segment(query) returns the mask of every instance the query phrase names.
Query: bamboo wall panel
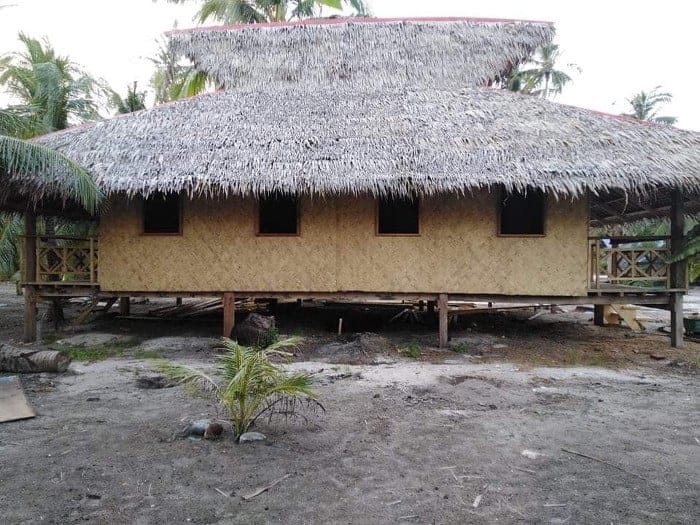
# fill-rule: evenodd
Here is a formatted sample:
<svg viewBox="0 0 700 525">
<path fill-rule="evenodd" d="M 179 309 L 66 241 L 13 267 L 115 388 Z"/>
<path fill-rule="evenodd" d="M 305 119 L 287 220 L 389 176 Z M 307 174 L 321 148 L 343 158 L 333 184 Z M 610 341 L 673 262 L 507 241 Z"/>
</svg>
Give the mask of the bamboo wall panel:
<svg viewBox="0 0 700 525">
<path fill-rule="evenodd" d="M 421 231 L 419 236 L 389 237 L 375 235 L 375 201 L 370 197 L 353 199 L 349 197 L 305 199 L 302 203 L 300 237 L 256 237 L 256 205 L 252 199 L 185 201 L 182 236 L 141 235 L 140 200 L 116 201 L 102 220 L 100 230 L 100 285 L 104 291 L 213 291 L 306 291 L 431 292 L 551 295 L 585 295 L 587 284 L 587 232 L 588 210 L 586 201 L 548 201 L 546 237 L 524 238 L 497 237 L 496 195 L 484 192 L 470 197 L 443 196 L 425 199 L 421 204 Z"/>
</svg>

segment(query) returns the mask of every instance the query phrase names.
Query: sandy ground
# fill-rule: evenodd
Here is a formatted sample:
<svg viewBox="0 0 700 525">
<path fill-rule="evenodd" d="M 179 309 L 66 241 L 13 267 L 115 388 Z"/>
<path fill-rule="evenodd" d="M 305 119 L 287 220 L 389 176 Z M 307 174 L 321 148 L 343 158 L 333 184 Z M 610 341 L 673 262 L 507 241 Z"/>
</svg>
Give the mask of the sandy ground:
<svg viewBox="0 0 700 525">
<path fill-rule="evenodd" d="M 312 371 L 326 413 L 308 414 L 308 421 L 260 423 L 256 429 L 268 435 L 267 443 L 235 444 L 228 433 L 218 442 L 173 438 L 186 421 L 217 413 L 209 401 L 187 397 L 180 387 L 141 391 L 134 378 L 150 368 L 148 360 L 135 358 L 140 348 L 154 349 L 153 337 L 172 335 L 162 353 L 178 362 L 207 367 L 215 362 L 204 325 L 102 321 L 95 328 L 122 337 L 138 337 L 138 343 L 119 357 L 72 364 L 71 374 L 22 376 L 23 385 L 39 417 L 0 425 L 0 523 L 515 523 L 696 523 L 700 512 L 700 419 L 697 372 L 698 344 L 691 343 L 681 352 L 668 350 L 668 339 L 660 335 L 631 335 L 625 328 L 603 329 L 589 326 L 590 313 L 547 314 L 527 322 L 527 315 L 479 317 L 454 330 L 454 344 L 464 341 L 469 352 L 462 355 L 429 348 L 433 329 L 382 331 L 387 343 L 375 365 L 343 365 L 317 361 L 314 345 L 336 338 L 309 322 L 309 343 L 289 368 Z M 22 304 L 3 287 L 0 300 L 0 343 L 19 337 Z M 408 359 L 397 351 L 408 342 L 423 345 L 420 360 Z M 276 486 L 247 502 L 241 497 L 285 476 Z M 585 366 L 590 360 L 607 366 Z"/>
</svg>

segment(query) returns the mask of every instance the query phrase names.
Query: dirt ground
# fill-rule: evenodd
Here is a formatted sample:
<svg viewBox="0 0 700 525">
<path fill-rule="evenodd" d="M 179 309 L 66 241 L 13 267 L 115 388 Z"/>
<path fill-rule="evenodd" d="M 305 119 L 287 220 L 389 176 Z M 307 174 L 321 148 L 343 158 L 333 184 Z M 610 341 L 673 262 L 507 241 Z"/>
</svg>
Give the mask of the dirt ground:
<svg viewBox="0 0 700 525">
<path fill-rule="evenodd" d="M 187 397 L 180 387 L 152 390 L 137 389 L 135 378 L 151 369 L 149 358 L 159 356 L 195 366 L 210 367 L 216 362 L 210 336 L 217 333 L 221 322 L 215 318 L 193 322 L 98 320 L 84 336 L 94 343 L 64 345 L 78 358 L 68 374 L 23 375 L 22 383 L 38 417 L 0 425 L 0 523 L 243 523 L 697 523 L 700 512 L 700 421 L 698 370 L 700 344 L 689 342 L 682 351 L 668 349 L 668 338 L 654 330 L 638 336 L 626 329 L 591 327 L 591 312 L 543 313 L 532 320 L 533 310 L 464 317 L 453 329 L 452 351 L 437 350 L 432 326 L 386 326 L 385 320 L 344 312 L 350 330 L 373 332 L 370 346 L 354 364 L 330 363 L 322 345 L 340 340 L 330 331 L 338 312 L 312 310 L 279 312 L 281 334 L 302 333 L 307 339 L 288 369 L 312 371 L 326 413 L 308 414 L 308 421 L 260 423 L 255 429 L 268 435 L 268 442 L 235 444 L 227 432 L 218 442 L 174 438 L 187 421 L 217 414 L 210 401 Z M 0 289 L 0 342 L 16 342 L 21 332 L 21 301 L 4 285 Z M 286 476 L 280 483 L 248 501 L 241 497 Z M 42 345 L 56 347 L 60 336 L 45 330 Z M 417 349 L 420 355 L 412 359 L 406 349 Z M 349 333 L 340 342 L 354 340 Z"/>
</svg>

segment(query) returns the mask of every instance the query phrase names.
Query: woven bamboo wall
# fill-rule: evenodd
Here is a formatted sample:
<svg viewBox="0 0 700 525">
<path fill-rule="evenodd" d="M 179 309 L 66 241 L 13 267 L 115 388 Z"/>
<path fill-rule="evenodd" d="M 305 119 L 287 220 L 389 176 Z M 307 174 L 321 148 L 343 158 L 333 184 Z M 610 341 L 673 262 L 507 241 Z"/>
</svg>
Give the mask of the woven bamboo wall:
<svg viewBox="0 0 700 525">
<path fill-rule="evenodd" d="M 381 237 L 375 236 L 375 201 L 370 198 L 305 199 L 302 204 L 300 237 L 261 237 L 255 235 L 256 204 L 252 199 L 204 200 L 187 201 L 183 208 L 183 236 L 141 236 L 140 201 L 114 201 L 100 228 L 100 285 L 104 291 L 245 291 L 276 292 L 289 291 L 320 292 L 342 291 L 511 294 L 516 295 L 585 295 L 587 283 L 587 202 L 548 200 L 546 236 L 535 238 L 496 237 L 497 224 L 496 197 L 492 194 L 484 193 L 470 197 L 443 196 L 425 199 L 421 204 L 420 236 Z"/>
</svg>

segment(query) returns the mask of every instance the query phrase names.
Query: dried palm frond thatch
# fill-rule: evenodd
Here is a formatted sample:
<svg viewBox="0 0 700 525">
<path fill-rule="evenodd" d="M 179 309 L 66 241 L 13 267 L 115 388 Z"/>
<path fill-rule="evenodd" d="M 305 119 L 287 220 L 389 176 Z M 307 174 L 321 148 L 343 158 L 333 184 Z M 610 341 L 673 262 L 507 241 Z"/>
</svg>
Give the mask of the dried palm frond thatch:
<svg viewBox="0 0 700 525">
<path fill-rule="evenodd" d="M 325 91 L 308 90 L 306 86 L 269 86 L 265 89 L 235 90 L 203 95 L 106 121 L 45 136 L 38 141 L 68 155 L 91 172 L 100 187 L 108 193 L 147 194 L 156 191 L 179 191 L 202 195 L 257 194 L 275 191 L 312 194 L 410 194 L 463 193 L 479 188 L 502 185 L 509 189 L 541 188 L 565 197 L 612 189 L 643 195 L 660 187 L 675 186 L 694 192 L 700 191 L 700 134 L 663 125 L 644 123 L 504 91 L 480 88 L 446 90 L 425 87 L 363 90 L 337 84 Z"/>
<path fill-rule="evenodd" d="M 507 20 L 450 18 L 436 19 L 341 19 L 229 26 L 180 30 L 169 33 L 171 46 L 174 51 L 191 59 L 198 70 L 205 72 L 227 89 L 260 86 L 266 88 L 271 84 L 287 85 L 301 83 L 325 87 L 335 83 L 349 83 L 362 90 L 410 85 L 428 85 L 434 88 L 457 88 L 486 84 L 531 56 L 537 47 L 550 42 L 555 34 L 551 23 Z"/>
</svg>

